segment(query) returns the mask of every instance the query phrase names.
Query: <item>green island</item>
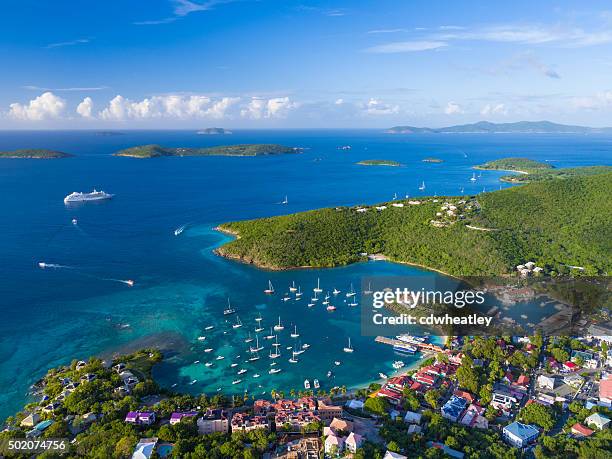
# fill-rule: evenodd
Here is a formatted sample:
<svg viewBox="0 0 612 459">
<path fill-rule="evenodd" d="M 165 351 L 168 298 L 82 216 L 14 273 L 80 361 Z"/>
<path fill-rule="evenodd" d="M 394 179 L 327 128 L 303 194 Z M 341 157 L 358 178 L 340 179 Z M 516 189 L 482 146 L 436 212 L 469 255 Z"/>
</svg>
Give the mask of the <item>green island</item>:
<svg viewBox="0 0 612 459">
<path fill-rule="evenodd" d="M 197 134 L 202 135 L 220 135 L 231 134 L 233 133 L 229 130 L 223 128 L 211 127 L 212 128 L 207 128 L 197 131 Z"/>
<path fill-rule="evenodd" d="M 401 163 L 391 160 L 377 160 L 371 159 L 373 160 L 365 160 L 357 162 L 356 164 L 366 166 L 384 166 L 397 167 L 401 166 Z"/>
<path fill-rule="evenodd" d="M 611 272 L 610 254 L 612 237 L 608 219 L 612 211 L 612 170 L 595 174 L 570 176 L 553 182 L 545 180 L 469 197 L 428 197 L 393 201 L 374 206 L 363 206 L 328 208 L 275 217 L 226 223 L 219 226 L 219 230 L 235 235 L 236 239 L 218 248 L 216 254 L 269 269 L 281 270 L 302 267 L 330 267 L 348 264 L 366 259 L 365 254 L 379 254 L 392 261 L 417 265 L 455 276 L 486 275 L 516 275 L 518 266 L 531 260 L 547 274 L 602 274 Z"/>
<path fill-rule="evenodd" d="M 7 151 L 0 151 L 0 158 L 11 159 L 55 159 L 71 157 L 74 155 L 58 151 L 45 149 L 17 149 L 19 150 Z"/>
<path fill-rule="evenodd" d="M 275 144 L 247 144 L 220 146 L 200 148 L 168 148 L 153 144 L 151 145 L 144 145 L 128 148 L 115 153 L 114 156 L 119 156 L 139 158 L 149 158 L 171 156 L 256 156 L 288 154 L 297 153 L 302 152 L 300 148 L 286 146 Z"/>
<path fill-rule="evenodd" d="M 443 160 L 438 158 L 432 157 L 428 157 L 423 159 L 422 158 L 422 162 L 433 163 L 442 163 L 443 161 Z"/>
</svg>

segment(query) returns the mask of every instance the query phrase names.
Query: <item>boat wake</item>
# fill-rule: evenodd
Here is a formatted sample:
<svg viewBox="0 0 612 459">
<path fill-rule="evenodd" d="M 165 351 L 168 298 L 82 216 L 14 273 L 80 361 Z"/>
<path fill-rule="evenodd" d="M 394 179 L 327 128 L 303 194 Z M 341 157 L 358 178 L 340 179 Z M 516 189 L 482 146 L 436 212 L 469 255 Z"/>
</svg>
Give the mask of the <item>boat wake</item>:
<svg viewBox="0 0 612 459">
<path fill-rule="evenodd" d="M 174 230 L 174 234 L 175 236 L 179 236 L 186 228 L 188 224 L 185 224 L 179 227 Z"/>
<path fill-rule="evenodd" d="M 54 263 L 38 262 L 38 267 L 42 269 L 48 269 L 46 268 L 53 269 L 74 269 L 74 267 Z"/>
</svg>

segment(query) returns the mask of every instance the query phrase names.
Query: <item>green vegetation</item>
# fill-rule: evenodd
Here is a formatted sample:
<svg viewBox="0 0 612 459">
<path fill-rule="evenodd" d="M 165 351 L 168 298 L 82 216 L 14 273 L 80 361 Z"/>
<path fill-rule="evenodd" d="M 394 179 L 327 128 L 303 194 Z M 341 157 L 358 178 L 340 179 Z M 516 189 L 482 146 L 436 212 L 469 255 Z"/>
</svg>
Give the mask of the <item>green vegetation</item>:
<svg viewBox="0 0 612 459">
<path fill-rule="evenodd" d="M 300 149 L 276 144 L 243 144 L 239 145 L 220 146 L 201 148 L 168 148 L 157 145 L 145 145 L 128 148 L 115 153 L 114 156 L 122 156 L 140 158 L 149 158 L 167 156 L 255 156 L 297 153 L 301 151 Z"/>
<path fill-rule="evenodd" d="M 362 253 L 381 253 L 393 261 L 411 263 L 442 271 L 455 276 L 513 274 L 516 265 L 531 260 L 551 274 L 570 272 L 568 265 L 585 267 L 580 273 L 590 275 L 609 272 L 612 267 L 609 256 L 612 238 L 609 216 L 612 212 L 611 188 L 612 172 L 586 176 L 576 176 L 556 181 L 542 181 L 480 195 L 465 202 L 462 198 L 425 198 L 417 206 L 401 200 L 405 207 L 394 207 L 389 203 L 386 209 L 378 211 L 372 206 L 358 213 L 357 208 L 329 208 L 276 217 L 222 224 L 219 229 L 240 237 L 216 250 L 221 255 L 271 269 L 287 269 L 297 267 L 329 267 L 349 264 L 363 259 Z M 431 223 L 446 201 L 459 205 L 462 213 L 438 227 Z M 494 231 L 474 230 L 474 226 Z"/>
<path fill-rule="evenodd" d="M 422 159 L 422 162 L 435 163 L 441 163 L 444 161 L 441 159 L 432 157 L 429 157 Z"/>
<path fill-rule="evenodd" d="M 401 166 L 401 163 L 391 160 L 362 160 L 364 161 L 360 161 L 356 164 L 360 165 L 369 166 L 388 166 L 397 167 Z"/>
<path fill-rule="evenodd" d="M 530 171 L 528 174 L 510 175 L 500 177 L 500 181 L 519 184 L 538 181 L 564 179 L 579 176 L 594 175 L 612 171 L 612 167 L 608 166 L 591 166 L 589 167 L 563 168 L 557 169 L 546 169 Z"/>
<path fill-rule="evenodd" d="M 11 159 L 51 159 L 64 158 L 74 156 L 63 152 L 45 149 L 19 149 L 12 151 L 0 151 L 0 158 Z"/>
<path fill-rule="evenodd" d="M 537 402 L 533 402 L 523 407 L 519 413 L 518 420 L 525 423 L 537 425 L 542 428 L 543 428 L 546 433 L 554 427 L 556 420 L 556 415 L 553 408 L 545 406 Z"/>
<path fill-rule="evenodd" d="M 499 170 L 522 171 L 526 172 L 553 168 L 550 164 L 537 161 L 525 158 L 505 158 L 497 160 L 491 161 L 475 167 L 476 169 L 489 170 Z"/>
</svg>

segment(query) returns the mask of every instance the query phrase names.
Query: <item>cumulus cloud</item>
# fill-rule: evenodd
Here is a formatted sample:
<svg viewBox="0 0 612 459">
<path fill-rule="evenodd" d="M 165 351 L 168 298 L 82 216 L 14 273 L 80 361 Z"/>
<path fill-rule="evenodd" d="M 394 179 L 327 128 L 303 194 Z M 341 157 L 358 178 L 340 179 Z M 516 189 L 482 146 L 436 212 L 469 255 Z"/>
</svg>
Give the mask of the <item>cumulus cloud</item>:
<svg viewBox="0 0 612 459">
<path fill-rule="evenodd" d="M 154 96 L 138 101 L 133 101 L 117 94 L 100 113 L 101 119 L 109 120 L 172 118 L 180 119 L 199 118 L 205 118 L 220 119 L 225 117 L 229 109 L 239 101 L 239 97 L 225 97 L 215 100 L 203 95 L 168 95 Z"/>
<path fill-rule="evenodd" d="M 85 97 L 82 102 L 80 102 L 76 109 L 76 112 L 81 116 L 85 118 L 92 118 L 93 102 L 93 100 L 89 97 Z"/>
<path fill-rule="evenodd" d="M 444 109 L 444 113 L 448 115 L 460 114 L 464 113 L 464 111 L 460 105 L 455 102 L 451 101 L 450 102 L 449 101 Z"/>
<path fill-rule="evenodd" d="M 66 101 L 51 92 L 46 92 L 32 100 L 27 104 L 14 103 L 10 105 L 9 116 L 19 120 L 32 121 L 36 121 L 59 118 L 63 113 L 66 107 Z"/>
<path fill-rule="evenodd" d="M 282 97 L 266 99 L 265 98 L 253 97 L 249 103 L 241 110 L 241 116 L 245 118 L 255 119 L 256 120 L 266 118 L 284 118 L 292 110 L 299 106 L 296 102 L 291 101 L 289 97 Z"/>
<path fill-rule="evenodd" d="M 378 99 L 374 98 L 370 98 L 368 102 L 364 106 L 364 112 L 369 115 L 373 115 L 377 116 L 380 115 L 388 115 L 395 114 L 399 112 L 399 105 L 392 105 L 385 103 Z"/>
<path fill-rule="evenodd" d="M 447 42 L 439 41 L 416 40 L 418 41 L 409 41 L 395 42 L 369 47 L 364 50 L 369 53 L 386 54 L 415 52 L 438 49 L 447 46 Z"/>
<path fill-rule="evenodd" d="M 508 111 L 504 103 L 500 103 L 498 104 L 487 104 L 482 108 L 480 112 L 482 116 L 497 115 L 507 115 Z"/>
<path fill-rule="evenodd" d="M 612 107 L 612 91 L 606 91 L 597 94 L 593 96 L 574 97 L 571 101 L 572 105 L 576 108 L 580 109 L 593 110 L 600 110 L 606 108 Z"/>
</svg>

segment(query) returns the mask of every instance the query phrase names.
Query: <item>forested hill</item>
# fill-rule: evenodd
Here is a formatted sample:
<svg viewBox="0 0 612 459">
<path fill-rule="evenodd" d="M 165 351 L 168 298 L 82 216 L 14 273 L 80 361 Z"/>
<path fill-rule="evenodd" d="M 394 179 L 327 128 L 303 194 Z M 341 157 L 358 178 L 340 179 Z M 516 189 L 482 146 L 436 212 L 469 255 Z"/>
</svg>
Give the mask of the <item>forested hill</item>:
<svg viewBox="0 0 612 459">
<path fill-rule="evenodd" d="M 294 267 L 328 267 L 352 263 L 363 258 L 360 253 L 381 253 L 396 261 L 413 263 L 455 275 L 488 275 L 513 273 L 516 265 L 532 260 L 550 273 L 569 272 L 571 266 L 581 266 L 587 274 L 610 273 L 612 230 L 609 219 L 612 212 L 612 171 L 595 175 L 570 177 L 562 180 L 536 182 L 517 187 L 470 197 L 427 198 L 416 201 L 396 201 L 377 207 L 329 208 L 283 216 L 223 224 L 219 229 L 236 234 L 240 237 L 216 250 L 221 255 L 272 269 L 286 269 Z M 450 216 L 442 207 L 446 204 L 456 207 Z"/>
<path fill-rule="evenodd" d="M 239 145 L 232 145 L 197 148 L 169 148 L 156 145 L 145 145 L 137 146 L 118 151 L 114 156 L 121 156 L 139 158 L 149 158 L 169 156 L 259 156 L 298 153 L 303 151 L 299 148 L 290 147 L 276 144 L 241 144 Z"/>
</svg>

